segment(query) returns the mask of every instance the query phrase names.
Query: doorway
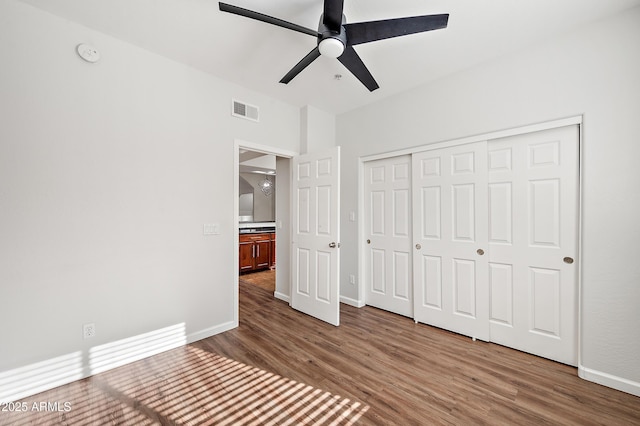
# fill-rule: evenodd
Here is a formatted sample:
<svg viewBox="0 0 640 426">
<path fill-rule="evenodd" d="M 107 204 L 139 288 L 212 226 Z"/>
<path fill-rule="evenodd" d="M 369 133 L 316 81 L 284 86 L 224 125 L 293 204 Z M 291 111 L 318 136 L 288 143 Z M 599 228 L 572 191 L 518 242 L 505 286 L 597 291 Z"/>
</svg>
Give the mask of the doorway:
<svg viewBox="0 0 640 426">
<path fill-rule="evenodd" d="M 275 292 L 276 246 L 276 200 L 278 195 L 276 165 L 276 156 L 272 154 L 254 151 L 246 149 L 239 149 L 239 168 L 238 181 L 239 195 L 238 200 L 239 264 L 240 284 L 254 285 L 269 291 L 273 296 Z"/>
<path fill-rule="evenodd" d="M 261 281 L 261 285 L 269 285 L 272 296 L 290 303 L 290 244 L 283 243 L 277 244 L 278 240 L 285 242 L 290 241 L 290 214 L 291 209 L 290 192 L 290 161 L 297 153 L 236 139 L 234 154 L 234 215 L 237 225 L 237 230 L 234 234 L 235 270 L 236 275 L 234 292 L 235 300 L 235 317 L 238 321 L 238 291 L 240 279 Z M 256 268 L 256 274 L 264 274 L 249 278 L 251 274 L 241 273 L 240 245 L 241 225 L 248 229 L 258 230 L 259 226 L 267 229 L 274 239 L 267 244 L 261 242 L 248 252 L 258 257 L 258 245 L 261 251 L 259 258 L 263 258 L 265 247 L 269 254 L 267 266 L 261 265 Z M 269 195 L 260 189 L 250 197 L 243 197 L 241 206 L 241 193 L 249 193 L 246 186 L 241 190 L 240 175 L 250 169 L 261 173 L 254 173 L 257 183 L 268 181 L 277 188 Z M 257 210 L 253 204 L 256 198 L 261 202 Z M 273 203 L 261 203 L 270 197 Z M 272 210 L 272 217 L 265 216 Z M 256 235 L 249 232 L 245 235 Z M 261 259 L 258 263 L 265 263 Z M 269 156 L 274 157 L 268 161 Z"/>
<path fill-rule="evenodd" d="M 275 255 L 277 260 L 276 277 L 274 297 L 283 300 L 296 309 L 337 326 L 339 322 L 339 228 L 339 194 L 340 148 L 335 147 L 323 153 L 297 155 L 293 152 L 236 140 L 234 146 L 234 219 L 239 225 L 239 196 L 240 150 L 276 155 L 276 174 L 281 177 L 276 201 L 275 234 L 280 243 L 275 245 Z M 239 281 L 240 255 L 235 255 L 234 260 L 236 278 L 234 282 L 234 320 L 239 325 Z M 234 252 L 239 253 L 240 233 L 234 232 Z M 296 257 L 292 256 L 294 246 L 296 250 Z M 305 261 L 313 258 L 321 261 Z"/>
</svg>

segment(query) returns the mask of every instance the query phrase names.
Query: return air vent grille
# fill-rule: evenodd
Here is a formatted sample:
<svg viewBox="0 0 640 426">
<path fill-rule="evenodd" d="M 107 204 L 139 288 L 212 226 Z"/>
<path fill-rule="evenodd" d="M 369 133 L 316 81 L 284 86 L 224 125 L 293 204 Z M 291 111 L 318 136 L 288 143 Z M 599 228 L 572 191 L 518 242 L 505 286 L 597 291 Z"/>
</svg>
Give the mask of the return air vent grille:
<svg viewBox="0 0 640 426">
<path fill-rule="evenodd" d="M 259 108 L 255 106 L 251 105 L 236 100 L 232 100 L 232 116 L 243 118 L 257 122 L 259 121 Z"/>
</svg>

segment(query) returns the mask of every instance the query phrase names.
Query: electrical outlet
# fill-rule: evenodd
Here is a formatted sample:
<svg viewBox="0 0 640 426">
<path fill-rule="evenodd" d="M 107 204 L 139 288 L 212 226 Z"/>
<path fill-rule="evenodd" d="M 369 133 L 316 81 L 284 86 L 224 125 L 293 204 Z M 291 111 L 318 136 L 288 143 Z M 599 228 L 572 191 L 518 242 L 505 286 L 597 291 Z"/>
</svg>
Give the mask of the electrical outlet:
<svg viewBox="0 0 640 426">
<path fill-rule="evenodd" d="M 96 333 L 95 325 L 94 323 L 90 323 L 88 324 L 84 324 L 83 327 L 83 338 L 85 339 L 92 338 L 94 337 Z"/>
<path fill-rule="evenodd" d="M 349 283 L 353 285 L 355 284 L 355 275 L 351 274 L 349 276 Z"/>
</svg>

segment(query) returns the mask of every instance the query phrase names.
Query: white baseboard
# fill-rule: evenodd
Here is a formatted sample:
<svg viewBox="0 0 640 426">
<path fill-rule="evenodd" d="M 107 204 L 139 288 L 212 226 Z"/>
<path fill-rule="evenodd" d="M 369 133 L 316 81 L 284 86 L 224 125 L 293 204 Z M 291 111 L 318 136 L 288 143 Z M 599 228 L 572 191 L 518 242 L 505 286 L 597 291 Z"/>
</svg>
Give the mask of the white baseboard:
<svg viewBox="0 0 640 426">
<path fill-rule="evenodd" d="M 365 306 L 366 306 L 365 302 L 363 301 L 350 298 L 344 296 L 340 296 L 340 302 L 357 308 L 361 308 Z"/>
<path fill-rule="evenodd" d="M 640 397 L 640 383 L 606 373 L 584 367 L 585 366 L 578 366 L 578 375 L 583 379 L 605 386 Z"/>
<path fill-rule="evenodd" d="M 189 334 L 187 337 L 187 344 L 213 336 L 238 327 L 238 321 L 231 321 L 226 323 L 225 323 Z"/>
<path fill-rule="evenodd" d="M 274 297 L 280 300 L 282 300 L 290 304 L 290 296 L 287 295 L 276 291 L 274 294 Z"/>
<path fill-rule="evenodd" d="M 236 320 L 219 325 L 185 335 L 184 330 L 184 324 L 177 325 L 112 342 L 105 343 L 83 350 L 79 350 L 74 352 L 16 368 L 0 372 L 0 403 L 12 402 L 106 371 L 218 334 L 239 326 Z"/>
</svg>

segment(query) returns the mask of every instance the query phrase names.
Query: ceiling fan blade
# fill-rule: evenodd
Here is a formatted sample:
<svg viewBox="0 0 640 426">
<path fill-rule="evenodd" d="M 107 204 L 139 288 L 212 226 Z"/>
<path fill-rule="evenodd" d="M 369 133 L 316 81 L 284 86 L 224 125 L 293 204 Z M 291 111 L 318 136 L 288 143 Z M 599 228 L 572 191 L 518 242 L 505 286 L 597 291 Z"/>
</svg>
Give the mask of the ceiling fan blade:
<svg viewBox="0 0 640 426">
<path fill-rule="evenodd" d="M 253 11 L 228 4 L 219 2 L 219 7 L 221 11 L 230 13 L 246 17 L 288 29 L 317 37 L 319 34 L 317 30 L 314 30 L 295 24 L 273 17 Z"/>
<path fill-rule="evenodd" d="M 366 86 L 369 91 L 373 91 L 379 88 L 379 86 L 355 50 L 351 47 L 347 47 L 342 55 L 338 59 L 356 78 Z"/>
<path fill-rule="evenodd" d="M 324 5 L 323 24 L 330 30 L 335 32 L 339 32 L 342 24 L 342 18 L 343 12 L 344 0 L 325 0 Z"/>
<path fill-rule="evenodd" d="M 449 14 L 441 14 L 437 15 L 429 15 L 403 18 L 357 23 L 345 24 L 345 28 L 347 37 L 347 42 L 349 46 L 390 38 L 434 30 L 446 28 L 448 23 Z"/>
<path fill-rule="evenodd" d="M 297 64 L 280 80 L 280 83 L 288 84 L 292 79 L 296 76 L 308 66 L 316 59 L 320 56 L 320 52 L 318 46 L 310 52 Z"/>
</svg>

